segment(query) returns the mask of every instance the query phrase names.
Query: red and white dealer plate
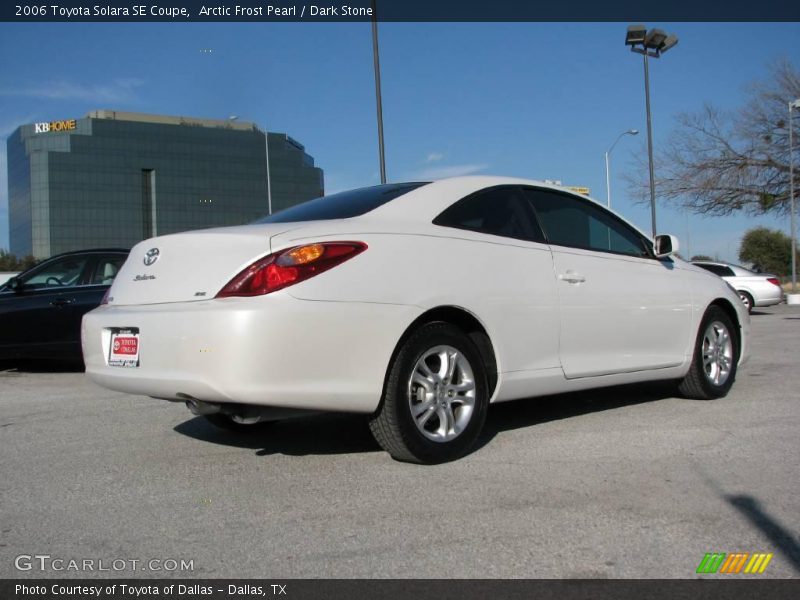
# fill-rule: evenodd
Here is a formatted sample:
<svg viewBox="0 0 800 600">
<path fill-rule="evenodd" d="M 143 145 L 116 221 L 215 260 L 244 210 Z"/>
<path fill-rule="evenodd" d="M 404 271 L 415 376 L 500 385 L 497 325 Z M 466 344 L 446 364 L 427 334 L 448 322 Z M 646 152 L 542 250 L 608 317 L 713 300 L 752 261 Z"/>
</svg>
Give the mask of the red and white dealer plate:
<svg viewBox="0 0 800 600">
<path fill-rule="evenodd" d="M 139 367 L 139 335 L 138 331 L 126 330 L 112 330 L 111 337 L 108 363 L 110 366 L 127 367 Z"/>
</svg>

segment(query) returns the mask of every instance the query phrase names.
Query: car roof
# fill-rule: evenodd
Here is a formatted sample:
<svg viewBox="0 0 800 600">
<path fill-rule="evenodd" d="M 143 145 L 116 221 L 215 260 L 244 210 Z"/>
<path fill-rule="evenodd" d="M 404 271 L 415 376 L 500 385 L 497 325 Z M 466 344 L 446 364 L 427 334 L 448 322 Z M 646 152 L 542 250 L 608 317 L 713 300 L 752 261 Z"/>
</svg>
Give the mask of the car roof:
<svg viewBox="0 0 800 600">
<path fill-rule="evenodd" d="M 726 267 L 730 269 L 734 272 L 734 276 L 740 277 L 757 276 L 769 277 L 773 275 L 766 273 L 753 271 L 752 269 L 732 263 L 712 261 L 692 261 L 692 264 L 699 266 L 707 265 L 712 266 Z"/>
<path fill-rule="evenodd" d="M 75 256 L 87 254 L 112 253 L 126 254 L 126 255 L 130 253 L 130 249 L 120 248 L 97 248 L 95 249 L 91 249 L 72 251 L 65 252 L 53 255 L 45 259 L 38 261 L 35 266 L 37 266 L 51 260 L 64 257 Z"/>
<path fill-rule="evenodd" d="M 94 249 L 91 249 L 65 252 L 57 254 L 41 260 L 30 267 L 19 273 L 19 275 L 23 275 L 34 269 L 38 268 L 45 263 L 55 259 L 64 258 L 62 257 L 78 256 L 88 254 L 122 254 L 127 255 L 130 253 L 130 249 L 120 248 L 98 248 Z"/>
<path fill-rule="evenodd" d="M 733 266 L 727 263 L 712 261 L 689 261 L 693 264 L 699 266 L 707 266 L 728 267 Z"/>
</svg>

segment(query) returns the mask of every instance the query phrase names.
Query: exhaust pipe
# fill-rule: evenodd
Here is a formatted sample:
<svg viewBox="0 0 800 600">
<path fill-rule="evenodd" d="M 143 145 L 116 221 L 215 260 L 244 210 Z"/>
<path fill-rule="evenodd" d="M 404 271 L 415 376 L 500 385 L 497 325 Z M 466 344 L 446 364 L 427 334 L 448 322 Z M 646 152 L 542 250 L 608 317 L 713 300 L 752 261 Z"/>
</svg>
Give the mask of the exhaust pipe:
<svg viewBox="0 0 800 600">
<path fill-rule="evenodd" d="M 190 398 L 185 401 L 187 407 L 194 415 L 201 416 L 215 414 L 221 411 L 220 405 L 201 401 L 194 398 Z"/>
<path fill-rule="evenodd" d="M 222 404 L 203 401 L 183 393 L 179 393 L 175 395 L 180 399 L 184 400 L 187 407 L 194 415 L 201 416 L 220 414 L 226 415 L 234 422 L 247 425 L 255 424 L 260 422 L 271 421 L 316 414 L 320 411 L 300 409 L 269 407 L 233 404 Z"/>
</svg>

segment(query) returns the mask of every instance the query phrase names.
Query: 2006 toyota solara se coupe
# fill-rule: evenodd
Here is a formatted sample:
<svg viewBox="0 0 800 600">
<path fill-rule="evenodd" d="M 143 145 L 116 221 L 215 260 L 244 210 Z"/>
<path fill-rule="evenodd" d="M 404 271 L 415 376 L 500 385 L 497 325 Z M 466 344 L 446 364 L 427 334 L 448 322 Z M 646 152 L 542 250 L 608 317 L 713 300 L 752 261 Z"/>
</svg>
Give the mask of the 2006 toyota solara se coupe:
<svg viewBox="0 0 800 600">
<path fill-rule="evenodd" d="M 597 202 L 555 187 L 529 180 L 489 177 L 460 177 L 428 183 L 387 184 L 330 195 L 284 210 L 251 225 L 197 231 L 152 238 L 135 246 L 109 291 L 106 302 L 83 318 L 82 342 L 87 373 L 96 382 L 111 389 L 181 402 L 218 426 L 240 430 L 304 411 L 343 411 L 370 414 L 370 428 L 379 444 L 397 459 L 425 463 L 447 461 L 466 453 L 479 436 L 490 403 L 648 380 L 674 380 L 682 396 L 707 399 L 726 395 L 746 354 L 749 317 L 736 292 L 717 276 L 676 258 L 677 239 L 660 235 L 654 241 Z"/>
</svg>

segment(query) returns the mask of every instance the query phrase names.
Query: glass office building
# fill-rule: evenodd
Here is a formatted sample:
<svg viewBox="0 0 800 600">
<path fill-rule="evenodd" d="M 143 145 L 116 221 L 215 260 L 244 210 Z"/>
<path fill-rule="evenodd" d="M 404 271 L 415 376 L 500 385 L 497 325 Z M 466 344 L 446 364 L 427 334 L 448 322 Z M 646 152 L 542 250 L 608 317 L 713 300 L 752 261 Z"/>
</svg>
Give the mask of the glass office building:
<svg viewBox="0 0 800 600">
<path fill-rule="evenodd" d="M 251 123 L 94 110 L 82 119 L 22 125 L 7 140 L 9 203 L 10 251 L 18 256 L 33 255 L 39 259 L 70 250 L 105 247 L 129 247 L 145 238 L 187 230 L 247 223 L 269 213 L 323 195 L 323 175 L 303 146 L 285 134 L 266 133 Z"/>
</svg>

